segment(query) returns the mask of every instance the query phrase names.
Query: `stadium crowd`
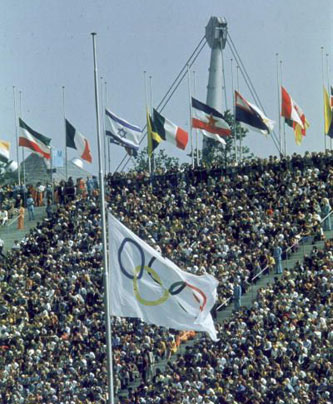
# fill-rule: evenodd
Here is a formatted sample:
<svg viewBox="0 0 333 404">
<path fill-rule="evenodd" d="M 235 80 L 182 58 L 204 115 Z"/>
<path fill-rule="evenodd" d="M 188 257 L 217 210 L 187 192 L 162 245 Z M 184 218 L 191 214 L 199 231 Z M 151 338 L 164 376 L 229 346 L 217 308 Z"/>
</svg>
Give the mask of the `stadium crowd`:
<svg viewBox="0 0 333 404">
<path fill-rule="evenodd" d="M 169 365 L 165 372 L 154 372 L 154 363 L 169 357 L 173 351 L 178 332 L 145 324 L 138 320 L 113 318 L 113 336 L 115 387 L 117 394 L 139 376 L 145 382 L 132 391 L 124 403 L 274 403 L 329 403 L 332 398 L 332 311 L 332 246 L 327 241 L 325 253 L 315 252 L 292 274 L 286 273 L 272 285 L 260 291 L 257 301 L 252 309 L 238 311 L 230 322 L 218 326 L 220 341 L 214 344 L 203 336 L 196 345 Z M 109 208 L 123 223 L 181 267 L 197 274 L 207 271 L 219 280 L 219 304 L 231 297 L 235 281 L 239 279 L 245 291 L 252 278 L 267 266 L 270 270 L 274 265 L 274 246 L 280 246 L 284 250 L 304 236 L 324 239 L 320 220 L 325 217 L 332 201 L 333 161 L 330 155 L 314 154 L 283 159 L 255 160 L 241 167 L 173 171 L 154 176 L 152 181 L 144 174 L 132 173 L 109 176 L 107 194 Z M 58 209 L 27 235 L 16 249 L 0 262 L 0 401 L 8 404 L 33 403 L 88 404 L 106 402 L 106 367 L 100 218 L 97 187 L 89 188 L 88 183 L 76 188 L 70 198 L 58 198 Z M 326 231 L 332 226 L 328 218 L 324 223 Z"/>
</svg>

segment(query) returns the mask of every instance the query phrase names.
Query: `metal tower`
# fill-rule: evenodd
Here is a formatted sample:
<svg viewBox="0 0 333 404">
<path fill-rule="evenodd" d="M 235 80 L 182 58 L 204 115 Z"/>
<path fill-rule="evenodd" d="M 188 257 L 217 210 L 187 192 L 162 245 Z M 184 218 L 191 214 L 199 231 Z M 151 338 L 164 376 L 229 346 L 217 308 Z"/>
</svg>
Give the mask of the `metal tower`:
<svg viewBox="0 0 333 404">
<path fill-rule="evenodd" d="M 211 17 L 205 29 L 205 37 L 211 49 L 211 55 L 209 71 L 209 76 L 207 90 L 207 96 L 206 103 L 213 108 L 221 112 L 223 111 L 223 89 L 224 85 L 222 52 L 225 47 L 227 39 L 227 22 L 225 18 L 221 17 Z M 203 151 L 204 151 L 209 140 L 204 136 Z"/>
</svg>

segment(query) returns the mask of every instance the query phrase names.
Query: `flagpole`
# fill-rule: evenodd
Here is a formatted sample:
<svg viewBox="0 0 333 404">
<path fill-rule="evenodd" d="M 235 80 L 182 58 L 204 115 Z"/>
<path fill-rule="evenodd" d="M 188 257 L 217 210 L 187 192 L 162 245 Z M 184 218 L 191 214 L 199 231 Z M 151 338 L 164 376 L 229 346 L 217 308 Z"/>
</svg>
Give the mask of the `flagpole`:
<svg viewBox="0 0 333 404">
<path fill-rule="evenodd" d="M 23 177 L 23 184 L 25 184 L 25 155 L 24 151 L 25 149 L 26 148 L 22 147 L 22 159 Z M 22 92 L 20 89 L 19 94 L 19 112 L 21 119 L 22 117 Z"/>
<path fill-rule="evenodd" d="M 239 153 L 238 155 L 239 159 L 239 163 L 241 163 L 242 157 L 242 142 L 241 135 L 240 133 L 239 140 Z M 240 69 L 239 65 L 237 65 L 236 72 L 237 87 L 237 91 L 239 91 L 239 69 Z M 237 143 L 237 134 L 239 133 L 236 133 L 236 145 Z"/>
<path fill-rule="evenodd" d="M 152 77 L 150 74 L 149 79 L 149 99 L 150 111 L 152 117 L 153 111 L 153 100 L 152 83 Z M 151 162 L 151 168 L 153 174 L 155 170 L 155 157 L 154 152 L 153 150 Z"/>
<path fill-rule="evenodd" d="M 18 168 L 18 181 L 19 187 L 21 184 L 20 173 L 19 154 L 19 144 L 18 137 L 17 118 L 16 109 L 15 90 L 15 86 L 13 86 L 13 92 L 14 110 L 15 127 L 16 141 L 16 152 Z"/>
<path fill-rule="evenodd" d="M 67 140 L 66 125 L 65 106 L 65 86 L 62 86 L 62 92 L 63 110 L 64 123 L 65 137 L 65 173 L 66 183 L 68 179 L 68 163 L 67 144 Z"/>
<path fill-rule="evenodd" d="M 107 153 L 106 140 L 105 131 L 104 118 L 103 120 L 102 117 L 103 115 L 99 118 L 102 119 L 102 124 L 103 142 L 104 156 L 103 163 L 104 173 L 108 172 L 107 171 Z M 102 107 L 102 111 L 106 110 L 105 109 L 104 97 L 103 86 L 103 78 L 101 75 L 100 80 L 100 87 L 101 93 L 100 98 Z"/>
<path fill-rule="evenodd" d="M 321 48 L 321 53 L 322 71 L 322 77 L 323 87 L 325 87 L 324 70 L 324 56 L 323 51 L 324 49 L 322 45 Z M 327 146 L 325 130 L 325 119 L 324 121 L 324 152 L 326 153 Z M 324 118 L 325 116 L 325 103 L 324 105 Z"/>
<path fill-rule="evenodd" d="M 199 165 L 199 149 L 198 130 L 195 130 L 196 140 L 196 162 L 197 168 Z M 194 98 L 196 95 L 196 79 L 195 72 L 193 69 L 193 92 Z M 191 129 L 192 127 L 192 121 L 191 123 Z"/>
<path fill-rule="evenodd" d="M 146 71 L 144 71 L 144 87 L 145 95 L 146 113 L 151 113 L 151 111 L 149 109 L 148 104 L 147 87 Z M 151 176 L 151 157 L 149 154 L 148 145 L 147 148 L 148 162 L 149 176 Z M 147 135 L 149 139 L 149 134 L 147 134 Z M 148 142 L 149 144 L 149 140 L 148 138 Z"/>
<path fill-rule="evenodd" d="M 105 107 L 103 110 L 102 117 L 103 115 L 104 129 L 104 135 L 106 139 L 107 144 L 108 160 L 108 169 L 110 174 L 111 172 L 111 165 L 110 146 L 110 142 L 106 136 L 105 123 L 105 110 L 108 104 L 108 94 L 107 87 L 107 83 L 105 80 L 104 84 L 105 88 L 105 100 L 104 105 L 105 103 Z"/>
<path fill-rule="evenodd" d="M 103 254 L 104 280 L 104 295 L 105 317 L 106 329 L 107 351 L 108 388 L 108 404 L 114 404 L 113 385 L 113 371 L 112 354 L 111 331 L 110 304 L 109 281 L 109 277 L 107 253 L 106 223 L 105 210 L 105 200 L 104 183 L 103 166 L 101 156 L 101 147 L 100 124 L 99 99 L 98 92 L 98 74 L 97 70 L 96 47 L 95 38 L 97 33 L 91 33 L 92 37 L 93 47 L 94 73 L 95 94 L 96 114 L 97 136 L 99 171 L 100 193 L 100 206 L 102 222 Z"/>
<path fill-rule="evenodd" d="M 235 167 L 237 164 L 237 150 L 236 129 L 235 110 L 235 100 L 233 76 L 233 58 L 230 59 L 231 65 L 231 85 L 233 104 L 233 128 L 234 144 L 235 162 Z"/>
<path fill-rule="evenodd" d="M 226 82 L 225 77 L 224 59 L 223 50 L 222 41 L 221 44 L 221 49 L 222 63 L 222 67 L 223 83 L 223 87 L 225 102 L 225 109 L 228 109 L 227 100 Z M 221 113 L 223 112 L 221 111 L 220 111 Z"/>
<path fill-rule="evenodd" d="M 279 132 L 280 152 L 280 157 L 282 157 L 283 153 L 283 143 L 281 129 L 281 100 L 280 98 L 281 84 L 279 80 L 279 60 L 278 62 L 279 53 L 276 53 L 276 69 L 277 83 L 278 103 L 278 122 Z"/>
<path fill-rule="evenodd" d="M 284 155 L 287 156 L 287 146 L 286 137 L 285 124 L 285 120 L 284 118 L 283 133 L 284 149 Z M 282 60 L 280 60 L 280 74 L 281 84 L 283 79 L 282 70 Z"/>
<path fill-rule="evenodd" d="M 331 97 L 330 94 L 330 82 L 329 77 L 330 79 L 329 70 L 329 55 L 330 54 L 326 53 L 326 62 L 327 78 L 327 89 L 329 96 L 329 102 Z M 333 138 L 329 137 L 330 150 L 332 150 L 332 139 Z"/>
<path fill-rule="evenodd" d="M 189 103 L 189 116 L 190 120 L 189 129 L 191 141 L 191 159 L 192 169 L 194 169 L 194 155 L 193 146 L 192 127 L 192 120 L 191 101 L 191 96 L 190 79 L 190 75 L 189 64 L 187 64 L 187 71 L 188 85 Z"/>
</svg>

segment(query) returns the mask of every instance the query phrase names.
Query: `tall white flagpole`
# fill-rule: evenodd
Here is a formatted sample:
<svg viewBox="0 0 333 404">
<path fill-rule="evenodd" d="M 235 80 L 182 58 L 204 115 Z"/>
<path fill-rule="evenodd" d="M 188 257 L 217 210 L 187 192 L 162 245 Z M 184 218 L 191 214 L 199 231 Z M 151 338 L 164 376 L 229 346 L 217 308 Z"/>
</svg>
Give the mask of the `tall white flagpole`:
<svg viewBox="0 0 333 404">
<path fill-rule="evenodd" d="M 197 168 L 199 165 L 199 149 L 198 132 L 200 131 L 196 130 L 195 129 L 196 139 L 196 162 Z M 194 70 L 193 72 L 193 95 L 195 98 L 196 94 L 196 75 Z M 191 123 L 191 128 L 192 126 L 192 121 Z"/>
<path fill-rule="evenodd" d="M 24 185 L 26 181 L 25 180 L 25 155 L 24 151 L 25 149 L 26 148 L 22 147 L 22 159 L 23 177 L 23 183 Z M 22 92 L 20 89 L 19 94 L 19 115 L 22 119 Z"/>
<path fill-rule="evenodd" d="M 241 165 L 242 161 L 242 135 L 240 132 L 239 137 L 239 162 Z M 239 71 L 240 67 L 241 66 L 237 65 L 236 70 L 236 77 L 237 87 L 237 91 L 239 91 Z"/>
<path fill-rule="evenodd" d="M 191 97 L 190 78 L 190 73 L 189 66 L 187 63 L 187 71 L 188 83 L 189 101 L 189 114 L 190 122 L 189 129 L 191 141 L 191 154 L 192 170 L 194 167 L 194 155 L 193 146 L 192 127 L 192 118 Z"/>
<path fill-rule="evenodd" d="M 102 117 L 104 125 L 104 135 L 106 139 L 108 156 L 108 170 L 110 174 L 111 172 L 111 165 L 110 146 L 110 142 L 107 136 L 106 137 L 105 120 L 105 110 L 108 105 L 108 94 L 107 83 L 105 80 L 104 84 L 105 92 L 105 96 L 104 103 L 105 107 L 103 110 Z"/>
<path fill-rule="evenodd" d="M 144 73 L 144 82 L 145 100 L 146 110 L 146 114 L 151 114 L 151 112 L 148 106 L 147 86 L 146 72 L 145 70 Z M 148 125 L 148 121 L 147 123 L 147 138 L 148 136 L 147 148 L 148 162 L 149 176 L 151 176 L 151 156 L 149 156 L 149 152 L 148 148 L 149 140 Z"/>
<path fill-rule="evenodd" d="M 104 177 L 101 150 L 100 121 L 98 86 L 98 76 L 96 54 L 96 45 L 95 41 L 96 33 L 92 33 L 93 48 L 94 70 L 95 97 L 96 111 L 97 137 L 98 153 L 99 173 L 100 195 L 100 207 L 102 222 L 103 253 L 104 279 L 104 295 L 105 317 L 106 329 L 107 351 L 108 386 L 108 404 L 114 404 L 113 383 L 113 369 L 112 352 L 111 329 L 110 306 L 109 277 L 107 249 L 106 224 L 105 205 Z"/>
<path fill-rule="evenodd" d="M 323 51 L 324 49 L 322 45 L 321 48 L 321 53 L 322 71 L 322 77 L 323 87 L 325 87 L 324 70 L 324 56 Z M 325 130 L 325 118 L 324 120 L 324 150 L 326 154 L 326 152 L 327 146 Z M 324 112 L 325 110 L 325 104 L 324 106 Z M 323 116 L 325 117 L 325 115 Z"/>
<path fill-rule="evenodd" d="M 233 105 L 233 127 L 234 145 L 235 161 L 235 165 L 237 165 L 237 147 L 236 130 L 235 107 L 235 94 L 233 76 L 233 60 L 232 58 L 230 59 L 231 65 L 231 86 Z"/>
<path fill-rule="evenodd" d="M 15 125 L 16 143 L 16 152 L 18 168 L 18 184 L 21 185 L 20 173 L 19 154 L 19 146 L 18 135 L 17 120 L 16 107 L 15 86 L 13 86 L 13 92 L 14 110 Z"/>
<path fill-rule="evenodd" d="M 63 110 L 64 123 L 65 137 L 65 169 L 66 183 L 68 179 L 68 163 L 67 144 L 67 140 L 66 125 L 65 106 L 65 86 L 62 86 L 62 92 Z"/>
<path fill-rule="evenodd" d="M 284 149 L 284 155 L 287 156 L 287 145 L 286 138 L 285 123 L 285 119 L 284 117 L 283 133 Z M 282 66 L 282 60 L 280 60 L 280 75 L 281 85 L 283 81 Z"/>
<path fill-rule="evenodd" d="M 330 84 L 330 77 L 329 60 L 329 55 L 330 54 L 326 53 L 326 64 L 327 82 L 327 89 L 329 96 L 329 103 L 331 99 Z M 330 136 L 329 142 L 330 146 L 329 149 L 332 150 L 332 139 Z"/>
<path fill-rule="evenodd" d="M 100 85 L 101 93 L 100 100 L 101 98 L 102 111 L 103 111 L 101 116 L 100 119 L 102 119 L 103 146 L 104 152 L 104 156 L 103 163 L 104 161 L 103 169 L 104 167 L 104 172 L 107 172 L 107 141 L 105 133 L 105 125 L 104 114 L 105 106 L 103 86 L 103 78 L 101 75 L 100 80 Z"/>
<path fill-rule="evenodd" d="M 281 88 L 281 84 L 279 78 L 279 63 L 278 61 L 279 53 L 276 53 L 276 66 L 277 82 L 278 102 L 278 122 L 279 132 L 280 152 L 280 158 L 283 154 L 283 142 L 281 130 L 281 100 L 280 96 Z"/>
<path fill-rule="evenodd" d="M 153 116 L 153 99 L 152 82 L 152 76 L 149 76 L 149 108 L 151 116 L 152 118 Z M 155 157 L 154 151 L 152 153 L 151 166 L 151 170 L 154 174 L 156 168 Z"/>
</svg>

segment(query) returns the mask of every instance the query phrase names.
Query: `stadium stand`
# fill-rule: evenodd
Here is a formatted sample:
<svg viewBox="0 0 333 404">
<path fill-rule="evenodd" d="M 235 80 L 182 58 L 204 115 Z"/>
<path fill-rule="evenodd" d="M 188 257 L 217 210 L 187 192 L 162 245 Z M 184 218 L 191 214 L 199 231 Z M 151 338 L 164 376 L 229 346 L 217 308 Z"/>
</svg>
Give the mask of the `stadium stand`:
<svg viewBox="0 0 333 404">
<path fill-rule="evenodd" d="M 153 365 L 176 352 L 177 332 L 145 324 L 138 320 L 113 318 L 113 346 L 116 393 L 122 403 L 279 403 L 329 403 L 332 399 L 332 259 L 333 249 L 330 240 L 326 240 L 324 253 L 316 250 L 292 271 L 286 271 L 266 288 L 259 291 L 257 300 L 252 308 L 242 308 L 226 323 L 218 325 L 220 342 L 213 343 L 202 335 L 161 372 Z M 271 271 L 275 268 L 274 248 L 280 245 L 283 255 L 291 244 L 296 251 L 300 239 L 311 241 L 326 239 L 321 223 L 332 201 L 333 163 L 331 154 L 312 153 L 302 157 L 297 155 L 279 160 L 272 157 L 266 160 L 255 159 L 241 167 L 185 169 L 163 173 L 152 178 L 138 173 L 118 174 L 107 177 L 107 198 L 110 209 L 124 224 L 182 268 L 197 274 L 209 272 L 219 280 L 219 306 L 232 296 L 234 283 L 239 279 L 245 293 L 255 276 L 263 270 Z M 60 198 L 57 210 L 21 241 L 20 248 L 10 252 L 0 266 L 0 396 L 2 403 L 43 403 L 86 404 L 106 402 L 106 376 L 100 219 L 97 190 L 91 193 L 77 192 L 68 200 Z M 328 220 L 324 222 L 325 231 L 332 225 Z"/>
</svg>

